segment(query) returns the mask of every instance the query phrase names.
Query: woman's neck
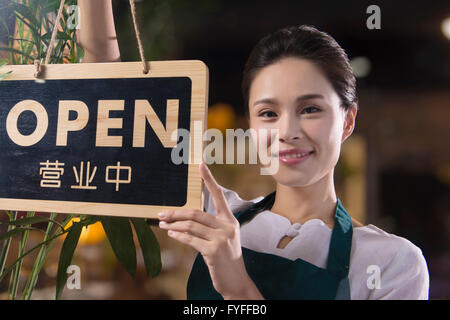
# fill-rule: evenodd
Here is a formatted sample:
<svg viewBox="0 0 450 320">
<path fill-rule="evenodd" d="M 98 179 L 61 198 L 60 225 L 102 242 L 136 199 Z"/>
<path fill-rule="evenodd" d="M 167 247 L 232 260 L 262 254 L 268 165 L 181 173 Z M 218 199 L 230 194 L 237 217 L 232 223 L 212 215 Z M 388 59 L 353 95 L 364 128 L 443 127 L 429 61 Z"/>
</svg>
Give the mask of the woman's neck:
<svg viewBox="0 0 450 320">
<path fill-rule="evenodd" d="M 333 228 L 337 198 L 334 187 L 333 170 L 331 172 L 315 183 L 311 185 L 303 187 L 293 187 L 282 185 L 277 183 L 275 200 L 274 204 L 270 210 L 289 219 L 293 223 L 297 222 L 302 224 L 311 219 L 320 219 L 331 228 Z"/>
</svg>

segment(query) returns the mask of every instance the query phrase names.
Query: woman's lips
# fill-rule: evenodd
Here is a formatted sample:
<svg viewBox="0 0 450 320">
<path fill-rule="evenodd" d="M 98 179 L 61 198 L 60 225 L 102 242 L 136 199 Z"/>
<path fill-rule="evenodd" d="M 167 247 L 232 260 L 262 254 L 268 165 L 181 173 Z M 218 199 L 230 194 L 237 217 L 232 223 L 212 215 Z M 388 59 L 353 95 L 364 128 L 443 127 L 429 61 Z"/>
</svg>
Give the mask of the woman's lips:
<svg viewBox="0 0 450 320">
<path fill-rule="evenodd" d="M 304 161 L 310 157 L 310 155 L 315 151 L 310 151 L 295 149 L 291 149 L 293 150 L 281 151 L 280 150 L 279 155 L 278 157 L 280 162 L 287 165 L 293 165 L 298 164 Z"/>
</svg>

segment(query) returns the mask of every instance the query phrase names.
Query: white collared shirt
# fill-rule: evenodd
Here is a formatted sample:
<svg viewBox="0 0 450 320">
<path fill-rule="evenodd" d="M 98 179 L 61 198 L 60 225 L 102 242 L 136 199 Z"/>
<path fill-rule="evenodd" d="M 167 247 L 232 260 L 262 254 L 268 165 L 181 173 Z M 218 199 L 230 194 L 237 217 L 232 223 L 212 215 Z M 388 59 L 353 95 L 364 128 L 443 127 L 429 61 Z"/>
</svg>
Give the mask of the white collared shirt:
<svg viewBox="0 0 450 320">
<path fill-rule="evenodd" d="M 353 227 L 353 235 L 350 259 L 349 280 L 352 299 L 428 299 L 429 285 L 429 276 L 426 262 L 421 250 L 407 239 L 388 233 L 370 224 L 362 227 Z M 298 223 L 293 224 L 285 217 L 270 211 L 265 210 L 240 226 L 241 246 L 255 251 L 277 255 L 291 260 L 302 259 L 321 268 L 326 268 L 328 253 L 332 230 L 320 219 L 310 219 L 302 225 Z M 261 200 L 263 196 L 250 200 L 244 200 L 234 191 L 221 187 L 228 204 L 233 213 L 240 211 Z M 208 190 L 204 187 L 204 206 L 205 212 L 215 215 L 216 211 Z M 294 238 L 282 249 L 277 248 L 279 241 L 286 235 Z"/>
</svg>

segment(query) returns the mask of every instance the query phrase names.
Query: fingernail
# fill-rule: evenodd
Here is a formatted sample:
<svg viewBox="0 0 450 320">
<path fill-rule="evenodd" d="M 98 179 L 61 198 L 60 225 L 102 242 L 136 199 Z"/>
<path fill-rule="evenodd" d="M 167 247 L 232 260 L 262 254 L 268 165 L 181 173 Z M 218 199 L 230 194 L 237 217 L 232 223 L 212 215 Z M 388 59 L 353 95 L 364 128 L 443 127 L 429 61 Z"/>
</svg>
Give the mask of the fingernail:
<svg viewBox="0 0 450 320">
<path fill-rule="evenodd" d="M 161 218 L 165 218 L 167 215 L 167 213 L 165 212 L 160 212 L 159 214 L 158 212 L 158 217 Z"/>
<path fill-rule="evenodd" d="M 161 227 L 167 226 L 167 223 L 163 221 L 160 221 L 159 224 L 160 228 Z"/>
</svg>

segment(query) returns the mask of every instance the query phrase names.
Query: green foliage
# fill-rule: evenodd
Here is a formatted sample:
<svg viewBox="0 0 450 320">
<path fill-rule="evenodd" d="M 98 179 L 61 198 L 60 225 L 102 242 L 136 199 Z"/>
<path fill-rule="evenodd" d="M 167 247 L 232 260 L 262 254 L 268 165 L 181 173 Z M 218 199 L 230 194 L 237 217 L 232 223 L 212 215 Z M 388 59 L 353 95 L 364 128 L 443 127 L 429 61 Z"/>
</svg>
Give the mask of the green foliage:
<svg viewBox="0 0 450 320">
<path fill-rule="evenodd" d="M 20 225 L 30 225 L 38 223 L 47 222 L 51 222 L 55 223 L 60 226 L 61 230 L 64 231 L 64 227 L 57 221 L 53 219 L 43 216 L 34 216 L 32 217 L 22 218 L 17 220 L 2 222 L 0 220 L 0 224 L 5 224 L 17 226 Z M 0 235 L 0 241 L 1 239 L 2 235 L 1 237 Z"/>
<path fill-rule="evenodd" d="M 57 279 L 56 290 L 56 299 L 58 299 L 63 289 L 66 282 L 67 276 L 66 271 L 71 262 L 74 253 L 77 246 L 82 229 L 85 224 L 84 222 L 74 222 L 67 235 L 62 247 L 58 265 Z"/>
<path fill-rule="evenodd" d="M 8 60 L 7 59 L 3 59 L 1 60 L 0 61 L 0 69 L 4 66 L 8 64 Z M 3 74 L 0 73 L 0 80 L 4 79 L 6 77 L 10 74 L 11 74 L 11 71 L 8 72 Z"/>
<path fill-rule="evenodd" d="M 66 271 L 72 260 L 83 227 L 86 227 L 99 221 L 101 222 L 112 248 L 119 262 L 130 275 L 134 277 L 136 272 L 137 263 L 136 250 L 130 220 L 132 222 L 142 249 L 145 267 L 148 275 L 156 276 L 160 273 L 162 265 L 161 262 L 160 248 L 156 238 L 144 218 L 133 218 L 102 216 L 83 216 L 81 222 L 74 222 L 72 226 L 67 230 L 68 234 L 64 242 L 62 247 L 58 266 L 56 299 L 59 299 L 67 279 Z"/>
<path fill-rule="evenodd" d="M 41 61 L 45 60 L 51 37 L 57 12 L 60 2 L 56 0 L 11 0 L 4 9 L 13 14 L 15 21 L 16 30 L 9 30 L 6 21 L 1 21 L 0 26 L 8 36 L 8 46 L 0 49 L 10 53 L 10 64 L 33 64 L 36 59 Z M 80 62 L 85 53 L 82 48 L 78 43 L 76 28 L 76 11 L 72 12 L 67 9 L 72 5 L 76 5 L 76 0 L 68 0 L 65 7 L 62 12 L 62 16 L 59 22 L 60 31 L 57 32 L 56 41 L 49 63 L 75 63 Z"/>
<path fill-rule="evenodd" d="M 160 273 L 162 266 L 159 244 L 155 236 L 145 220 L 145 219 L 132 218 L 131 220 L 138 237 L 142 251 L 147 274 L 148 275 L 156 276 Z"/>
<path fill-rule="evenodd" d="M 44 232 L 40 229 L 31 227 L 17 227 L 5 233 L 0 235 L 0 241 L 3 241 L 9 239 L 9 238 L 19 234 L 21 234 L 27 231 L 34 230 L 40 231 Z"/>
<path fill-rule="evenodd" d="M 58 265 L 56 291 L 56 299 L 60 298 L 67 278 L 67 268 L 70 264 L 74 255 L 83 228 L 97 222 L 101 221 L 109 241 L 118 260 L 130 275 L 134 277 L 136 270 L 136 247 L 133 239 L 132 222 L 142 250 L 147 275 L 157 276 L 161 270 L 161 258 L 159 245 L 151 229 L 144 219 L 132 219 L 116 217 L 80 216 L 80 222 L 74 222 L 69 228 L 64 227 L 76 216 L 72 215 L 63 215 L 62 221 L 58 221 L 56 213 L 51 213 L 50 217 L 34 216 L 34 212 L 28 213 L 26 218 L 17 219 L 17 212 L 4 211 L 6 221 L 0 222 L 0 226 L 7 225 L 7 231 L 0 235 L 0 282 L 10 273 L 10 281 L 8 291 L 10 299 L 16 299 L 21 268 L 23 259 L 29 254 L 39 249 L 37 256 L 22 293 L 22 299 L 30 299 L 34 288 L 47 256 L 57 238 L 67 234 L 62 246 Z M 33 64 L 35 60 L 44 61 L 47 53 L 60 0 L 9 0 L 6 6 L 1 9 L 12 13 L 15 23 L 15 30 L 9 30 L 6 20 L 0 20 L 0 31 L 6 32 L 8 36 L 8 46 L 0 50 L 9 52 L 9 59 L 0 60 L 0 69 L 7 64 Z M 71 5 L 76 5 L 77 0 L 66 0 L 59 24 L 59 29 L 49 63 L 81 63 L 85 52 L 78 43 L 76 28 L 76 11 L 69 10 Z M 12 238 L 16 236 L 20 236 L 18 255 L 16 260 L 7 267 L 5 265 Z M 44 233 L 43 241 L 26 251 L 28 234 L 30 230 L 38 230 Z M 40 228 L 31 225 L 47 223 L 45 232 Z M 0 70 L 0 80 L 6 78 L 11 72 L 2 74 Z"/>
<path fill-rule="evenodd" d="M 117 217 L 102 217 L 101 220 L 104 229 L 112 248 L 115 254 L 119 261 L 128 273 L 133 276 L 135 275 L 136 265 L 136 250 L 135 245 L 133 240 L 133 236 L 131 227 L 127 218 Z"/>
</svg>

